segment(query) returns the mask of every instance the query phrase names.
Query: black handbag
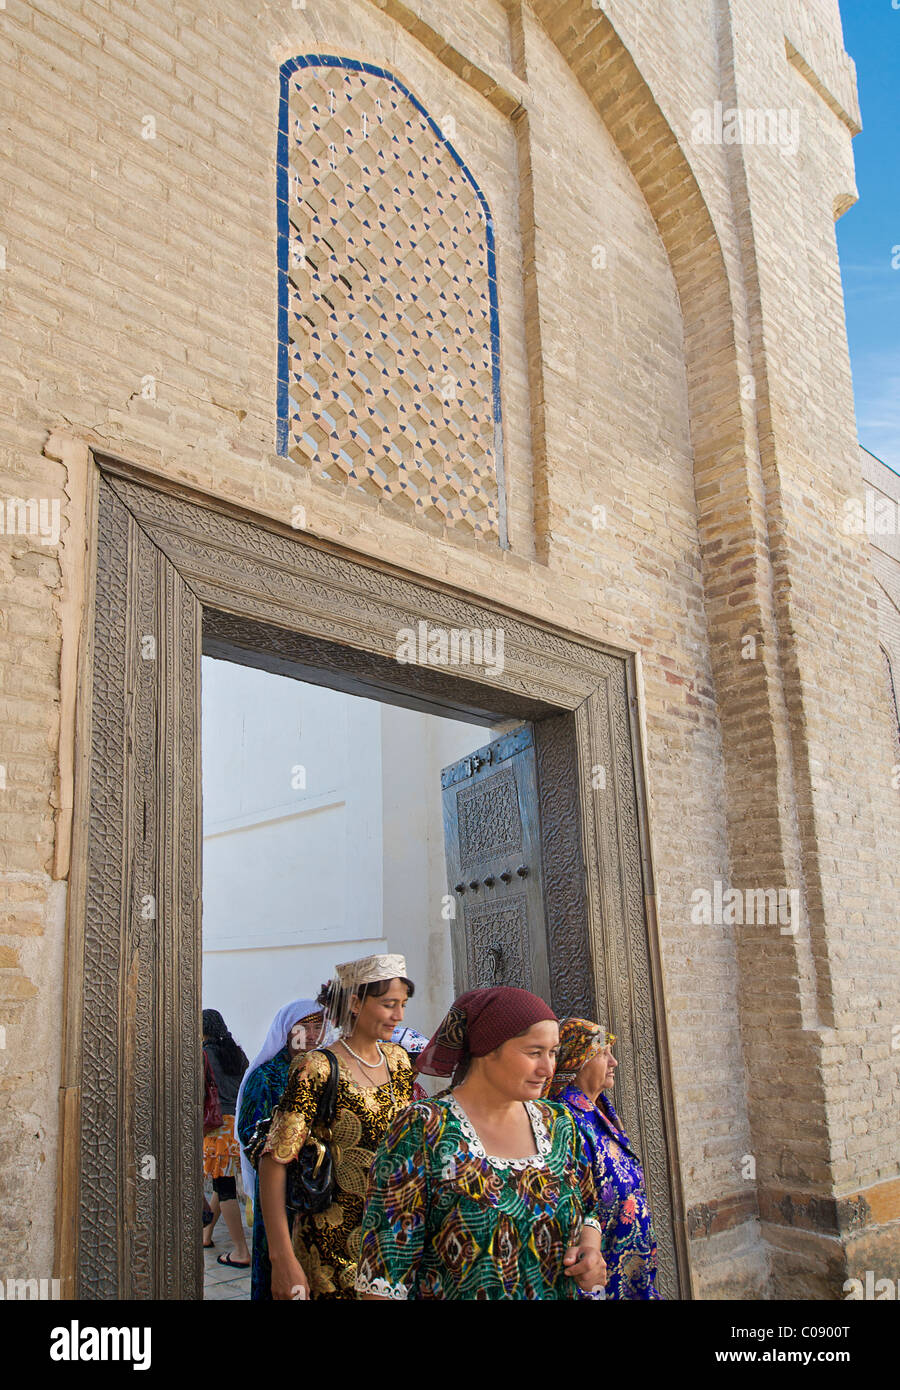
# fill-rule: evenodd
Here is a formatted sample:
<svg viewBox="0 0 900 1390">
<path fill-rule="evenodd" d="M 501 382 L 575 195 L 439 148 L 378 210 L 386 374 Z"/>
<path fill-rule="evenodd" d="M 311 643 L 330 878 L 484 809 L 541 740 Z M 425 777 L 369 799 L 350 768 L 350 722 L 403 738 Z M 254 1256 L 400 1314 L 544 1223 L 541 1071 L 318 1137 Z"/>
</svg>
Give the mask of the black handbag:
<svg viewBox="0 0 900 1390">
<path fill-rule="evenodd" d="M 319 1099 L 315 1118 L 306 1142 L 297 1157 L 288 1167 L 286 1178 L 286 1206 L 293 1212 L 310 1215 L 322 1212 L 332 1203 L 336 1182 L 333 1158 L 331 1149 L 332 1129 L 336 1113 L 338 1082 L 338 1062 L 331 1052 L 323 1049 L 323 1055 L 328 1059 L 330 1071 Z"/>
</svg>

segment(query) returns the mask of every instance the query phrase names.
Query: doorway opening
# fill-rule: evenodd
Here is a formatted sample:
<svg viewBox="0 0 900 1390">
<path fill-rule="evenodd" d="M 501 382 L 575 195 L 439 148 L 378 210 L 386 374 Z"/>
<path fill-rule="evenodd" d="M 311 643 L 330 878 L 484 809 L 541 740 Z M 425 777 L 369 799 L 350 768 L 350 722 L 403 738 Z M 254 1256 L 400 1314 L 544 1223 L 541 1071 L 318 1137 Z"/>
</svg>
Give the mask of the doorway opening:
<svg viewBox="0 0 900 1390">
<path fill-rule="evenodd" d="M 557 1015 L 594 1016 L 619 1036 L 615 1105 L 642 1156 L 659 1241 L 661 1289 L 666 1297 L 685 1296 L 689 1283 L 646 814 L 634 659 L 577 634 L 297 532 L 109 457 L 98 457 L 88 483 L 92 538 L 91 614 L 78 707 L 78 766 L 68 921 L 58 1265 L 68 1296 L 94 1298 L 197 1298 L 203 1295 L 201 1143 L 202 1137 L 202 888 L 204 851 L 201 696 L 204 657 L 377 703 L 382 723 L 408 710 L 468 725 L 477 737 L 437 759 L 448 872 L 442 896 L 455 906 L 449 932 L 452 990 L 495 980 L 545 990 Z M 505 662 L 488 667 L 399 663 L 398 636 L 422 625 L 428 630 L 504 633 Z M 356 936 L 346 942 L 385 940 L 396 951 L 384 885 L 382 848 L 381 937 Z M 290 768 L 308 796 L 316 758 L 290 753 Z M 254 830 L 219 825 L 219 842 Z M 412 755 L 400 747 L 401 772 Z M 370 911 L 365 931 L 380 927 Z"/>
<path fill-rule="evenodd" d="M 337 963 L 384 952 L 403 954 L 417 990 L 406 1011 L 406 1025 L 431 1037 L 454 997 L 452 933 L 457 903 L 448 892 L 442 810 L 442 771 L 493 737 L 485 728 L 205 656 L 202 671 L 203 880 L 203 1008 L 219 1011 L 232 1035 L 250 1060 L 257 1054 L 279 1009 L 294 998 L 315 998 Z M 205 1298 L 249 1298 L 249 1271 L 220 1267 L 217 1256 L 234 1250 L 223 1221 L 215 1231 L 214 1255 L 205 1253 Z M 240 1214 L 249 1226 L 248 1198 L 237 1175 Z M 211 1179 L 205 1179 L 206 1197 L 213 1198 Z"/>
</svg>

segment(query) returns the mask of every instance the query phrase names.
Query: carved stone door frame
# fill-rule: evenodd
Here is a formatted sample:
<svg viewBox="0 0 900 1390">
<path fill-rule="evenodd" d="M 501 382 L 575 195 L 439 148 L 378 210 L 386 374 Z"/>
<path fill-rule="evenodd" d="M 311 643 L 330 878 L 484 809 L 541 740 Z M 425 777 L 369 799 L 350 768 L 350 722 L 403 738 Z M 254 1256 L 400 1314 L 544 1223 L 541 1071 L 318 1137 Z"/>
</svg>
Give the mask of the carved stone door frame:
<svg viewBox="0 0 900 1390">
<path fill-rule="evenodd" d="M 201 877 L 200 662 L 205 653 L 404 705 L 487 723 L 508 717 L 535 721 L 552 999 L 556 1011 L 595 1015 L 618 1034 L 617 1105 L 644 1162 L 660 1247 L 661 1283 L 667 1297 L 688 1297 L 690 1290 L 632 658 L 527 616 L 321 542 L 107 456 L 96 455 L 90 472 L 89 529 L 93 545 L 79 691 L 73 855 L 67 922 L 65 1048 L 56 1267 L 68 1297 L 103 1298 L 202 1298 L 201 1212 Z M 434 628 L 504 629 L 504 668 L 462 677 L 453 669 L 397 663 L 398 633 L 422 620 Z"/>
</svg>

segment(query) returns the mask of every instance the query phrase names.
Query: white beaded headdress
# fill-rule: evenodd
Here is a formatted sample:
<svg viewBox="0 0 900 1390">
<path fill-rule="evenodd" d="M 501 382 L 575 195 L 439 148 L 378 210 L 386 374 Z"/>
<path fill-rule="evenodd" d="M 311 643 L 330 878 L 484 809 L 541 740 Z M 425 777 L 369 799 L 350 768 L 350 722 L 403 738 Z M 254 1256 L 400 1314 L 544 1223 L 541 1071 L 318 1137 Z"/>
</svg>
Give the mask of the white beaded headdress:
<svg viewBox="0 0 900 1390">
<path fill-rule="evenodd" d="M 342 1035 L 352 1032 L 351 998 L 363 986 L 397 977 L 408 978 L 406 959 L 400 954 L 378 954 L 335 966 L 334 976 L 328 983 L 325 1007 L 325 1020 Z"/>
<path fill-rule="evenodd" d="M 343 988 L 350 988 L 387 979 L 407 977 L 407 964 L 404 956 L 400 954 L 382 954 L 371 956 L 336 966 L 335 973 L 339 985 Z"/>
</svg>

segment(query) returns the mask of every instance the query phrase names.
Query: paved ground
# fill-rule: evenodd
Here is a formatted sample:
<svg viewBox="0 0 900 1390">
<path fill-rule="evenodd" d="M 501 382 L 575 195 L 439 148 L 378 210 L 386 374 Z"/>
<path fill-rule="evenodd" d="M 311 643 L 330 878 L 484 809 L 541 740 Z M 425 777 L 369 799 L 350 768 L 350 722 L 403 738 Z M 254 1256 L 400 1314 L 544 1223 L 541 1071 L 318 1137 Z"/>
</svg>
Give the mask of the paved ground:
<svg viewBox="0 0 900 1390">
<path fill-rule="evenodd" d="M 233 1245 L 224 1222 L 220 1217 L 216 1225 L 213 1238 L 215 1243 L 215 1248 L 204 1251 L 205 1274 L 204 1283 L 204 1300 L 250 1300 L 250 1270 L 237 1269 L 220 1266 L 217 1262 L 217 1256 L 232 1251 Z"/>
</svg>

